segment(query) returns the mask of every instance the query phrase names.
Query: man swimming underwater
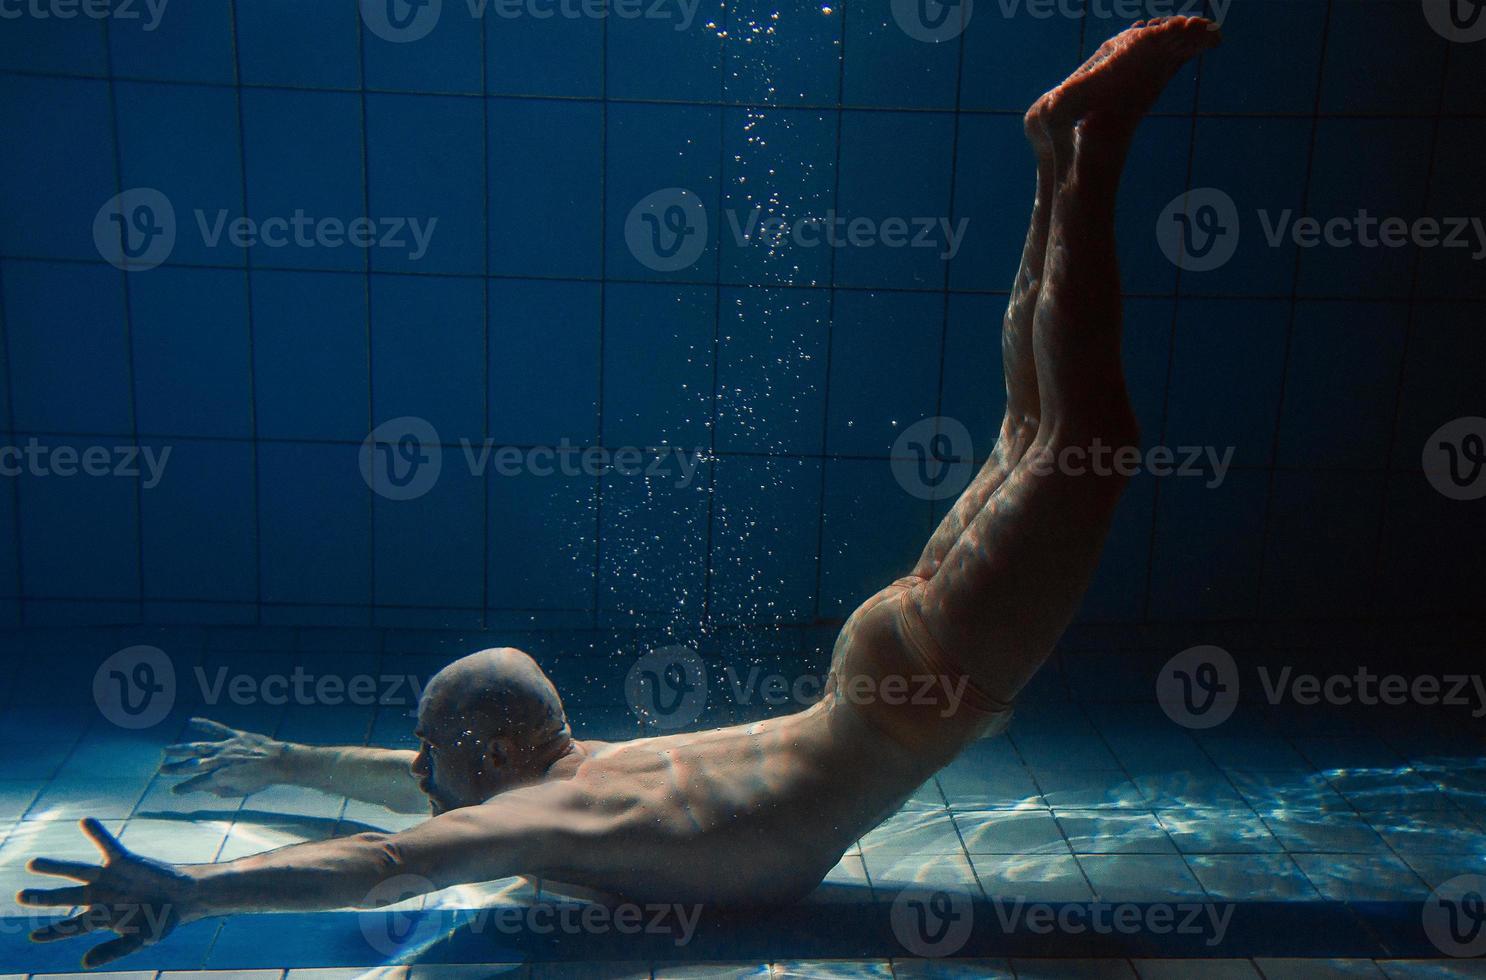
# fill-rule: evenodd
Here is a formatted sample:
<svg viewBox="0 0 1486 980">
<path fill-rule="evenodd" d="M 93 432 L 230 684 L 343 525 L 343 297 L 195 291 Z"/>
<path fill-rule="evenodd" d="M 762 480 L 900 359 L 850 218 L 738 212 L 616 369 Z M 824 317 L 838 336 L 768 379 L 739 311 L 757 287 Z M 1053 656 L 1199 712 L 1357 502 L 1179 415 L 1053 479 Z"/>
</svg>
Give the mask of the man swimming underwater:
<svg viewBox="0 0 1486 980">
<path fill-rule="evenodd" d="M 32 939 L 52 942 L 104 928 L 120 935 L 88 951 L 83 964 L 97 967 L 159 940 L 177 925 L 217 914 L 363 907 L 380 882 L 411 875 L 433 889 L 518 875 L 535 876 L 633 900 L 769 906 L 798 899 L 816 887 L 844 852 L 970 742 L 1005 729 L 1015 696 L 1050 653 L 1086 591 L 1125 481 L 1121 476 L 1060 473 L 1046 462 L 1067 447 L 1134 446 L 1138 436 L 1122 373 L 1113 205 L 1135 127 L 1179 66 L 1220 39 L 1209 20 L 1175 17 L 1140 23 L 1105 43 L 1087 63 L 1030 109 L 1024 122 L 1038 162 L 1032 222 L 1002 328 L 1006 413 L 992 455 L 933 535 L 912 573 L 866 600 L 838 634 L 824 698 L 802 712 L 745 725 L 609 744 L 573 740 L 555 689 L 532 660 L 514 649 L 483 651 L 449 665 L 430 682 L 419 707 L 419 752 L 293 746 L 199 721 L 213 740 L 177 747 L 165 771 L 196 774 L 182 787 L 240 795 L 279 781 L 311 786 L 409 812 L 434 811 L 431 819 L 401 833 L 370 833 L 292 846 L 221 864 L 173 866 L 131 854 L 93 819 L 82 826 L 104 853 L 102 866 L 37 857 L 29 870 L 76 880 L 76 886 L 22 890 L 17 899 L 26 906 L 83 907 L 81 914 L 38 929 Z M 946 681 L 910 698 L 852 696 L 926 674 Z"/>
</svg>

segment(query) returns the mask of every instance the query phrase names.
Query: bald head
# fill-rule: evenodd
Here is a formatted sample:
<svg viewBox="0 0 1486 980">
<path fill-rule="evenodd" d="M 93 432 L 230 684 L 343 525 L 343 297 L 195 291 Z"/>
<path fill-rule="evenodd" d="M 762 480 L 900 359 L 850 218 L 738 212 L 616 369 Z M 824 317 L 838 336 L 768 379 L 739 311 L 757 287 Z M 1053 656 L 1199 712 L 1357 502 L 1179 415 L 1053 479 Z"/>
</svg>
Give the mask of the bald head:
<svg viewBox="0 0 1486 980">
<path fill-rule="evenodd" d="M 419 707 L 419 735 L 425 746 L 414 766 L 437 810 L 475 804 L 514 784 L 536 776 L 567 748 L 572 739 L 561 700 L 550 680 L 532 658 L 520 650 L 508 647 L 483 650 L 450 663 L 429 681 Z"/>
</svg>

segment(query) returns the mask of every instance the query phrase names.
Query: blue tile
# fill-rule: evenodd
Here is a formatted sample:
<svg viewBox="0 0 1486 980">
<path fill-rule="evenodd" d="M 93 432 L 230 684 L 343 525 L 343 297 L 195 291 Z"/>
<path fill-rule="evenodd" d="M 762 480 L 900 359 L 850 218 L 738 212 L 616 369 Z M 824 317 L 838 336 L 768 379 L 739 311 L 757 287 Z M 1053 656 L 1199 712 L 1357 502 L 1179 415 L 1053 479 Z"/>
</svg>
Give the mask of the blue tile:
<svg viewBox="0 0 1486 980">
<path fill-rule="evenodd" d="M 721 67 L 723 42 L 718 31 L 726 16 L 720 0 L 700 0 L 694 3 L 668 2 L 635 5 L 623 14 L 624 7 L 611 7 L 606 26 L 604 63 L 607 68 L 606 95 L 611 98 L 716 101 L 721 97 L 722 85 Z"/>
<path fill-rule="evenodd" d="M 776 457 L 772 458 L 734 458 L 718 460 L 710 545 L 712 566 L 711 612 L 722 620 L 743 623 L 794 622 L 812 619 L 815 611 L 816 552 L 820 514 L 821 474 L 819 460 Z"/>
<path fill-rule="evenodd" d="M 874 593 L 911 570 L 931 534 L 929 504 L 908 494 L 899 485 L 887 460 L 826 459 L 825 497 L 822 503 L 820 615 L 828 617 L 845 616 Z"/>
<path fill-rule="evenodd" d="M 1419 468 L 1427 439 L 1442 425 L 1455 418 L 1480 414 L 1480 393 L 1486 389 L 1486 337 L 1480 327 L 1480 307 L 1466 303 L 1416 303 L 1412 312 L 1394 442 L 1393 466 L 1408 469 Z"/>
<path fill-rule="evenodd" d="M 951 262 L 950 280 L 951 288 L 1009 290 L 1017 273 L 1025 238 L 1025 227 L 1018 232 L 1017 221 L 1030 222 L 1035 188 L 1036 159 L 1024 135 L 1021 120 L 1012 116 L 960 116 L 953 217 L 956 223 L 964 222 L 963 242 Z M 1023 179 L 1009 179 L 1014 173 Z"/>
<path fill-rule="evenodd" d="M 837 292 L 830 364 L 830 393 L 827 450 L 832 453 L 865 454 L 887 458 L 900 432 L 920 419 L 936 414 L 943 312 L 943 297 L 929 294 L 847 292 Z"/>
<path fill-rule="evenodd" d="M 313 88 L 357 88 L 362 80 L 358 44 L 359 17 L 351 5 L 307 5 L 290 0 L 257 0 L 235 5 L 238 59 L 242 82 L 253 85 L 277 85 Z"/>
<path fill-rule="evenodd" d="M 1146 619 L 1146 585 L 1151 556 L 1151 529 L 1154 516 L 1155 478 L 1141 474 L 1130 481 L 1119 504 L 1101 553 L 1100 562 L 1077 615 L 1081 622 L 1140 622 Z"/>
<path fill-rule="evenodd" d="M 1314 107 L 1328 3 L 1321 2 L 1296 2 L 1292 0 L 1251 0 L 1227 4 L 1222 21 L 1224 36 L 1222 45 L 1202 60 L 1199 108 L 1205 112 L 1296 113 L 1308 115 Z M 1276 40 L 1276 30 L 1283 32 L 1283 41 Z"/>
<path fill-rule="evenodd" d="M 1372 590 L 1384 484 L 1381 474 L 1281 472 L 1276 473 L 1266 553 L 1261 602 L 1265 615 L 1292 618 L 1324 619 L 1363 616 L 1373 608 Z M 1317 514 L 1325 514 L 1325 521 L 1317 521 Z"/>
<path fill-rule="evenodd" d="M 526 467 L 509 476 L 492 465 L 489 478 L 488 608 L 542 610 L 558 609 L 591 610 L 594 602 L 594 562 L 597 534 L 596 479 L 588 475 L 566 476 L 559 470 L 544 476 Z M 550 462 L 543 456 L 538 464 L 545 469 Z"/>
<path fill-rule="evenodd" d="M 1172 446 L 1188 445 L 1217 447 L 1221 451 L 1234 447 L 1232 461 L 1240 465 L 1266 465 L 1271 461 L 1285 358 L 1285 343 L 1290 314 L 1289 302 L 1278 300 L 1211 300 L 1183 298 L 1179 306 L 1171 378 L 1165 441 Z"/>
<path fill-rule="evenodd" d="M 418 416 L 431 423 L 446 443 L 467 439 L 478 443 L 484 436 L 485 356 L 485 301 L 480 280 L 417 276 L 371 276 L 373 395 L 373 419 L 377 422 L 404 416 Z"/>
<path fill-rule="evenodd" d="M 1421 214 L 1426 203 L 1423 196 L 1429 160 L 1418 148 L 1429 144 L 1432 123 L 1428 120 L 1322 118 L 1317 124 L 1308 203 L 1309 216 L 1323 223 L 1340 218 L 1354 225 L 1364 209 L 1374 222 L 1368 234 L 1375 240 L 1379 233 L 1378 219 L 1394 218 L 1409 221 Z M 1407 295 L 1416 251 L 1412 245 L 1396 246 L 1332 245 L 1319 241 L 1302 249 L 1297 287 L 1302 295 L 1366 297 Z M 1353 227 L 1345 240 L 1357 241 L 1365 230 Z"/>
<path fill-rule="evenodd" d="M 232 83 L 236 77 L 232 18 L 233 0 L 201 0 L 195 3 L 170 6 L 156 19 L 146 15 L 136 19 L 112 19 L 108 33 L 114 76 L 161 80 Z M 142 3 L 136 9 L 146 13 L 150 6 Z"/>
<path fill-rule="evenodd" d="M 489 281 L 489 434 L 500 443 L 555 445 L 564 439 L 581 446 L 597 442 L 601 304 L 601 287 L 596 283 L 495 280 Z M 550 357 L 551 351 L 562 351 L 561 358 Z"/>
<path fill-rule="evenodd" d="M 603 107 L 596 103 L 502 100 L 489 102 L 489 266 L 491 274 L 594 277 L 601 274 L 603 165 Z"/>
<path fill-rule="evenodd" d="M 1325 113 L 1414 113 L 1436 104 L 1442 77 L 1441 69 L 1449 43 L 1432 29 L 1417 5 L 1410 3 L 1384 2 L 1360 4 L 1331 4 L 1329 29 L 1321 88 L 1320 110 Z M 1376 45 L 1375 39 L 1386 36 L 1388 44 Z"/>
<path fill-rule="evenodd" d="M 1147 118 L 1137 131 L 1129 156 L 1130 161 L 1139 161 L 1141 165 L 1127 167 L 1122 179 L 1116 210 L 1118 261 L 1123 287 L 1128 292 L 1168 293 L 1174 290 L 1176 267 L 1161 251 L 1156 233 L 1156 218 L 1173 199 L 1186 192 L 1191 120 L 1183 118 Z"/>
<path fill-rule="evenodd" d="M 940 288 L 944 280 L 945 253 L 949 245 L 940 222 L 950 217 L 949 209 L 953 116 L 936 113 L 846 112 L 841 119 L 838 220 L 846 223 L 847 246 L 839 248 L 835 268 L 836 285 Z M 867 244 L 853 245 L 847 235 L 851 222 L 859 219 L 871 219 L 884 234 L 868 236 Z M 891 218 L 911 223 L 897 247 L 881 223 Z M 935 232 L 921 241 L 913 219 L 935 221 Z"/>
<path fill-rule="evenodd" d="M 83 16 L 64 18 L 55 16 L 43 17 L 10 14 L 6 19 L 6 28 L 0 35 L 0 69 L 78 75 L 103 75 L 107 73 L 106 29 L 102 18 Z M 24 8 L 10 8 L 18 12 Z"/>
<path fill-rule="evenodd" d="M 111 469 L 108 474 L 59 476 L 50 470 L 58 464 L 69 465 L 55 455 L 57 450 L 68 449 L 80 455 L 92 446 L 106 446 L 114 463 L 127 462 L 112 450 L 121 440 L 94 440 L 39 437 L 38 443 L 47 449 L 47 476 L 29 465 L 15 486 L 20 502 L 22 574 L 27 596 L 46 598 L 125 599 L 138 597 L 140 585 L 138 565 L 139 548 L 136 500 L 140 479 Z M 23 445 L 29 437 L 17 434 Z"/>
<path fill-rule="evenodd" d="M 488 17 L 493 4 L 448 3 L 438 10 L 432 29 L 411 41 L 393 39 L 382 35 L 365 22 L 361 33 L 366 86 L 371 89 L 387 89 L 407 91 L 481 93 L 484 83 L 483 21 L 473 11 L 481 8 Z"/>
<path fill-rule="evenodd" d="M 7 132 L 7 151 L 0 155 L 0 252 L 9 255 L 97 260 L 99 254 L 93 236 L 94 219 L 100 208 L 119 191 L 114 174 L 113 129 L 106 82 L 13 76 L 0 87 L 0 131 Z"/>
<path fill-rule="evenodd" d="M 721 278 L 729 282 L 811 284 L 828 282 L 832 249 L 807 221 L 821 218 L 834 202 L 836 117 L 809 110 L 728 110 L 724 112 L 723 214 L 720 224 Z M 770 230 L 764 221 L 785 222 L 789 231 Z"/>
<path fill-rule="evenodd" d="M 1168 372 L 1170 358 L 1174 301 L 1170 299 L 1128 298 L 1123 302 L 1122 358 L 1128 392 L 1140 431 L 1142 449 L 1171 442 L 1165 437 Z"/>
<path fill-rule="evenodd" d="M 780 290 L 729 288 L 723 288 L 720 304 L 717 447 L 723 451 L 818 453 L 821 449 L 824 422 L 826 353 L 829 335 L 829 296 L 822 290 Z"/>
<path fill-rule="evenodd" d="M 250 276 L 253 311 L 254 380 L 259 437 L 273 439 L 299 438 L 361 440 L 369 430 L 367 285 L 363 276 L 331 273 L 256 271 Z"/>
<path fill-rule="evenodd" d="M 9 626 L 18 613 L 18 607 L 12 600 L 20 594 L 20 552 L 15 505 L 15 479 L 11 478 L 13 462 L 7 459 L 7 478 L 0 481 L 0 555 L 5 556 L 0 561 L 0 597 L 5 597 L 0 603 L 0 621 Z M 0 689 L 0 700 L 4 699 L 5 693 Z M 7 435 L 7 445 L 14 444 Z"/>
<path fill-rule="evenodd" d="M 7 261 L 4 266 L 5 314 L 15 428 L 42 431 L 130 433 L 132 426 L 131 396 L 123 274 L 104 265 L 69 265 Z"/>
<path fill-rule="evenodd" d="M 484 602 L 486 545 L 484 540 L 485 479 L 472 473 L 462 452 L 446 447 L 439 479 L 427 493 L 412 500 L 374 500 L 375 571 L 374 598 L 379 606 L 447 608 L 466 611 L 463 617 L 447 612 L 445 625 L 478 625 Z M 498 561 L 511 561 L 510 554 L 500 554 Z"/>
<path fill-rule="evenodd" d="M 999 3 L 978 7 L 965 28 L 960 101 L 961 108 L 1024 112 L 1036 99 L 1067 77 L 1080 64 L 1079 45 L 1082 18 L 1063 16 L 1059 11 L 1047 16 L 1032 12 L 1030 3 L 1009 8 Z"/>
<path fill-rule="evenodd" d="M 492 4 L 494 16 L 486 15 L 486 84 L 488 93 L 503 95 L 537 95 L 579 97 L 599 97 L 603 92 L 602 74 L 605 24 L 602 19 L 588 16 L 558 16 L 543 18 L 520 15 L 503 17 L 500 4 Z"/>
<path fill-rule="evenodd" d="M 701 465 L 688 480 L 681 472 L 672 452 L 664 472 L 654 475 L 611 475 L 603 478 L 599 584 L 599 609 L 620 614 L 619 618 L 629 622 L 635 613 L 660 613 L 685 623 L 700 614 L 705 589 L 707 501 L 711 478 L 707 465 Z"/>
<path fill-rule="evenodd" d="M 1310 121 L 1299 119 L 1254 119 L 1227 117 L 1198 119 L 1190 187 L 1216 189 L 1231 197 L 1239 214 L 1238 238 L 1233 255 L 1221 266 L 1212 270 L 1183 270 L 1183 291 L 1231 294 L 1288 295 L 1294 280 L 1296 245 L 1288 232 L 1300 215 L 1310 140 Z M 1264 166 L 1255 166 L 1250 148 L 1264 146 Z"/>
<path fill-rule="evenodd" d="M 1157 505 L 1150 602 L 1150 608 L 1163 619 L 1220 619 L 1249 617 L 1256 612 L 1267 474 L 1259 471 L 1231 471 L 1220 488 L 1209 489 L 1201 479 L 1173 477 L 1161 481 Z"/>
<path fill-rule="evenodd" d="M 169 448 L 159 482 L 153 487 L 142 486 L 140 495 L 142 536 L 142 569 L 145 598 L 255 602 L 258 570 L 255 546 L 254 453 L 251 444 L 180 441 L 153 442 L 157 455 Z"/>
<path fill-rule="evenodd" d="M 1486 258 L 1486 231 L 1482 227 L 1480 195 L 1472 177 L 1486 169 L 1486 120 L 1441 120 L 1430 180 L 1430 195 L 1425 214 L 1450 223 L 1441 230 L 1439 245 L 1421 249 L 1417 294 L 1429 297 L 1486 297 L 1486 285 L 1481 274 L 1482 260 Z M 1468 231 L 1458 224 L 1465 217 L 1474 217 L 1477 221 Z"/>
<path fill-rule="evenodd" d="M 724 92 L 726 101 L 755 104 L 786 105 L 793 104 L 834 105 L 839 96 L 842 9 L 813 0 L 793 0 L 770 4 L 755 0 L 741 0 L 727 5 L 727 41 L 724 48 Z"/>
<path fill-rule="evenodd" d="M 936 43 L 910 36 L 894 17 L 899 8 L 889 9 L 887 4 L 870 8 L 853 8 L 845 19 L 843 103 L 852 106 L 883 106 L 931 108 L 949 108 L 955 105 L 960 46 L 959 38 Z M 956 7 L 950 8 L 950 16 L 955 16 Z"/>
<path fill-rule="evenodd" d="M 287 443 L 267 443 L 259 446 L 262 600 L 268 603 L 323 603 L 365 607 L 371 599 L 371 493 L 361 476 L 359 465 L 359 445 L 314 445 Z"/>
<path fill-rule="evenodd" d="M 1462 115 L 1477 113 L 1479 102 L 1473 96 L 1471 80 L 1486 76 L 1486 46 L 1478 44 L 1456 44 L 1449 49 L 1441 112 Z"/>
<path fill-rule="evenodd" d="M 1419 473 L 1395 477 L 1387 498 L 1377 602 L 1396 605 L 1421 613 L 1469 615 L 1480 606 L 1480 597 L 1486 589 L 1486 555 L 1479 546 L 1479 529 L 1486 520 L 1486 501 L 1450 501 L 1427 483 Z"/>
<path fill-rule="evenodd" d="M 127 188 L 150 187 L 165 193 L 175 211 L 177 234 L 170 258 L 178 262 L 217 265 L 242 265 L 245 261 L 244 249 L 233 244 L 228 234 L 213 235 L 243 215 L 242 188 L 236 96 L 231 89 L 118 82 L 115 86 L 122 185 Z"/>
<path fill-rule="evenodd" d="M 1296 309 L 1276 459 L 1281 465 L 1376 467 L 1386 456 L 1401 363 L 1407 309 L 1403 305 L 1343 302 L 1300 302 Z"/>
<path fill-rule="evenodd" d="M 480 274 L 484 268 L 482 253 L 485 243 L 483 180 L 484 124 L 481 100 L 467 98 L 368 94 L 367 100 L 369 206 L 372 217 L 385 228 L 390 220 L 398 225 L 370 251 L 372 269 L 428 273 Z"/>
<path fill-rule="evenodd" d="M 723 227 L 718 212 L 720 173 L 720 122 L 719 109 L 676 105 L 609 105 L 607 112 L 607 227 L 605 231 L 605 272 L 609 277 L 712 282 L 715 276 L 717 237 Z M 708 221 L 704 247 L 689 264 L 674 271 L 658 271 L 629 250 L 625 231 L 640 220 L 635 209 L 654 193 L 682 189 L 699 201 Z M 657 242 L 657 252 L 666 252 L 674 245 L 670 238 Z M 699 234 L 701 229 L 688 224 L 688 234 Z"/>
<path fill-rule="evenodd" d="M 244 272 L 166 267 L 136 276 L 131 282 L 130 299 L 136 408 L 139 430 L 146 433 L 246 438 L 252 433 L 247 300 L 248 286 Z"/>
<path fill-rule="evenodd" d="M 270 219 L 288 223 L 300 215 L 315 222 L 337 221 L 342 225 L 364 215 L 361 98 L 352 93 L 244 89 L 241 96 L 249 216 L 261 226 Z M 339 236 L 339 245 L 300 245 L 300 240 L 317 241 L 314 236 L 296 235 L 279 226 L 268 226 L 268 233 L 250 249 L 253 265 L 298 268 L 365 269 L 365 252 Z"/>
<path fill-rule="evenodd" d="M 977 457 L 989 451 L 1000 430 L 1006 401 L 1001 344 L 1002 336 L 1001 325 L 1007 302 L 1003 297 L 978 294 L 950 294 L 946 330 L 940 410 L 943 415 L 957 419 L 966 426 L 975 442 Z"/>
<path fill-rule="evenodd" d="M 614 283 L 605 292 L 603 441 L 606 446 L 648 446 L 666 444 L 692 448 L 709 445 L 708 428 L 713 412 L 713 344 L 716 308 L 716 289 L 707 287 Z"/>
</svg>

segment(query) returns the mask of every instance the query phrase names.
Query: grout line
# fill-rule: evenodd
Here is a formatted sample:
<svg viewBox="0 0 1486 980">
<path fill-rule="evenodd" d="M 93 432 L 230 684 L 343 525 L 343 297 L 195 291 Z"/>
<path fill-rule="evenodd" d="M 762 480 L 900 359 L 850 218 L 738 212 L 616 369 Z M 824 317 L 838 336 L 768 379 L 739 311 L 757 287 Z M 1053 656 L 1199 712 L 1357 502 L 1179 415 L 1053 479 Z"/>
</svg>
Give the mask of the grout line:
<svg viewBox="0 0 1486 980">
<path fill-rule="evenodd" d="M 826 495 L 829 468 L 826 455 L 830 442 L 832 352 L 835 334 L 835 315 L 838 286 L 836 280 L 836 256 L 834 248 L 827 257 L 827 302 L 824 352 L 820 447 L 821 457 L 818 495 L 814 593 L 814 612 L 817 619 L 821 618 L 825 561 Z M 834 155 L 831 204 L 833 209 L 840 205 L 842 141 L 844 126 L 845 82 L 848 7 L 843 4 L 840 13 L 837 64 Z"/>
<path fill-rule="evenodd" d="M 130 434 L 133 446 L 139 444 L 137 374 L 136 370 L 132 315 L 132 293 L 129 273 L 119 271 L 123 302 L 123 318 L 126 374 L 129 396 Z M 113 66 L 110 20 L 106 17 L 103 21 L 104 60 L 108 75 L 106 87 L 109 116 L 115 193 L 123 193 L 123 166 L 118 105 Z M 142 471 L 136 478 L 134 490 L 135 567 L 137 582 L 136 616 L 140 621 L 145 618 L 144 532 L 142 488 L 144 477 Z"/>
<path fill-rule="evenodd" d="M 365 345 L 367 364 L 367 428 L 370 433 L 375 427 L 375 356 L 371 250 L 366 250 L 360 259 L 365 307 Z M 359 101 L 360 111 L 362 186 L 362 214 L 371 215 L 369 162 L 370 148 L 367 94 L 365 89 L 366 69 L 366 39 L 364 18 L 357 17 L 357 46 L 358 70 L 362 83 Z M 368 541 L 368 594 L 367 625 L 375 627 L 379 607 L 377 603 L 377 494 L 369 485 L 367 489 Z"/>
<path fill-rule="evenodd" d="M 248 379 L 253 505 L 253 543 L 255 623 L 262 626 L 263 581 L 262 514 L 262 458 L 259 439 L 256 336 L 253 299 L 253 250 L 245 245 L 242 250 L 244 262 L 242 266 L 248 348 Z M 236 115 L 238 145 L 239 185 L 243 215 L 251 214 L 248 199 L 248 166 L 246 156 L 246 138 L 241 84 L 234 85 L 234 103 Z M 241 51 L 238 28 L 238 0 L 231 0 L 229 11 L 232 30 L 233 68 L 235 82 L 241 82 Z"/>
<path fill-rule="evenodd" d="M 1285 402 L 1289 381 L 1291 352 L 1294 338 L 1304 249 L 1297 248 L 1292 266 L 1292 277 L 1279 386 L 1276 398 L 1276 410 L 1269 455 L 1270 470 L 1266 489 L 1260 535 L 1258 568 L 1255 578 L 1254 608 L 1261 617 L 1265 611 L 1265 571 L 1268 560 L 1280 449 L 1285 416 Z M 1297 213 L 1308 213 L 1326 65 L 1334 0 L 1326 0 L 1326 11 L 1321 34 L 1304 174 Z"/>
<path fill-rule="evenodd" d="M 848 293 L 938 296 L 939 288 L 899 286 L 890 284 L 861 285 L 841 284 L 837 286 L 786 282 L 759 283 L 740 280 L 714 282 L 707 280 L 669 280 L 626 277 L 495 274 L 483 277 L 478 274 L 447 271 L 418 271 L 388 268 L 375 271 L 378 277 L 440 278 L 460 280 L 485 278 L 498 281 L 554 283 L 590 283 L 595 284 L 720 286 L 737 289 L 824 292 L 830 289 Z M 1412 302 L 1456 306 L 1477 306 L 1482 296 L 1448 295 L 1427 295 L 1411 297 L 1407 294 L 1360 297 L 1345 294 L 1299 293 L 1298 298 L 1310 303 L 1344 303 L 1354 305 L 1406 305 Z M 1222 300 L 1239 303 L 1263 303 L 1289 300 L 1292 293 L 1244 293 L 1187 291 L 1182 294 L 1187 299 Z M 107 266 L 103 259 L 0 253 L 0 258 L 9 262 L 58 265 Z M 256 262 L 251 266 L 254 272 L 278 272 L 318 275 L 362 276 L 364 271 L 333 268 L 309 268 L 267 265 Z M 244 266 L 222 263 L 171 261 L 170 268 L 177 269 L 240 271 Z M 1010 291 L 1004 288 L 963 287 L 950 290 L 953 296 L 1009 297 Z M 1124 298 L 1154 300 L 1174 298 L 1175 292 L 1123 291 Z"/>
</svg>

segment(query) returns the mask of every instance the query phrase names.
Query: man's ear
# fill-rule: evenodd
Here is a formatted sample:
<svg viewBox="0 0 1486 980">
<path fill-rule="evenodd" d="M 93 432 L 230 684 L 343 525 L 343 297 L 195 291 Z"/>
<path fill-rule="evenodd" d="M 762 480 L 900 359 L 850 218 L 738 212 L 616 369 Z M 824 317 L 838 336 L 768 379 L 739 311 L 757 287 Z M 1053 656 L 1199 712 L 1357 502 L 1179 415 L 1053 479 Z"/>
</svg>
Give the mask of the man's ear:
<svg viewBox="0 0 1486 980">
<path fill-rule="evenodd" d="M 486 752 L 486 759 L 492 768 L 498 769 L 506 766 L 514 761 L 519 761 L 518 746 L 514 740 L 507 736 L 495 736 L 490 740 Z"/>
</svg>

